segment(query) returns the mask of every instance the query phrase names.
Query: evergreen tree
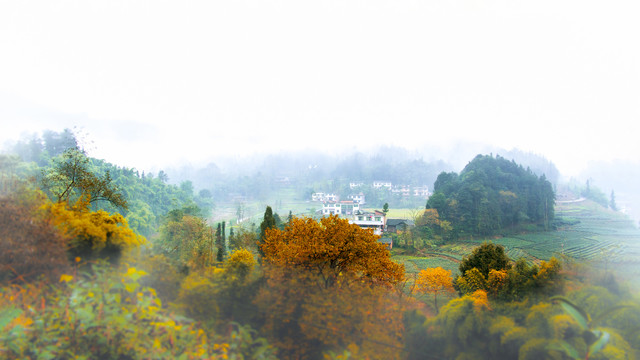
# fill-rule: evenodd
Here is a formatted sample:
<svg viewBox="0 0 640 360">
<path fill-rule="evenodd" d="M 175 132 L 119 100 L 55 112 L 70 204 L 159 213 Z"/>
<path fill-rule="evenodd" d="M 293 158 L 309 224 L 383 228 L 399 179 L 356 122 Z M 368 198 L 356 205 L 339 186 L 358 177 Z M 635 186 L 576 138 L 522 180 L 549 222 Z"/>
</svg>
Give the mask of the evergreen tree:
<svg viewBox="0 0 640 360">
<path fill-rule="evenodd" d="M 216 235 L 216 239 L 217 255 L 216 260 L 221 263 L 224 259 L 225 254 L 224 239 L 222 233 L 222 227 L 220 223 L 218 223 L 217 226 Z"/>
<path fill-rule="evenodd" d="M 261 257 L 264 255 L 262 249 L 262 245 L 264 241 L 265 235 L 267 229 L 272 229 L 277 227 L 276 220 L 273 214 L 272 208 L 269 206 L 267 206 L 264 215 L 262 223 L 260 225 L 260 236 L 258 240 L 258 250 Z"/>
</svg>

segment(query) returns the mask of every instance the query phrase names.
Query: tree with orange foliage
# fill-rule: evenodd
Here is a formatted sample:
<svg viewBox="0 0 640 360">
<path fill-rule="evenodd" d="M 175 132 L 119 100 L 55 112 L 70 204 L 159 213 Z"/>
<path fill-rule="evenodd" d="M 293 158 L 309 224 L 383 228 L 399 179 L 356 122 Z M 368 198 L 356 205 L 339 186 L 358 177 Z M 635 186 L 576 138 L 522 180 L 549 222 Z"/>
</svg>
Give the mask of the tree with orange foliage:
<svg viewBox="0 0 640 360">
<path fill-rule="evenodd" d="M 443 269 L 441 266 L 436 268 L 430 268 L 423 270 L 421 270 L 416 281 L 418 291 L 425 293 L 432 293 L 434 297 L 434 301 L 436 313 L 440 310 L 438 308 L 437 297 L 438 293 L 454 293 L 455 291 L 453 285 L 451 271 Z"/>
<path fill-rule="evenodd" d="M 361 279 L 380 284 L 392 285 L 402 280 L 404 276 L 404 266 L 396 263 L 391 260 L 389 251 L 385 245 L 378 242 L 378 236 L 374 235 L 372 231 L 363 229 L 336 216 L 323 217 L 319 222 L 309 218 L 293 218 L 291 222 L 284 230 L 270 229 L 266 231 L 262 246 L 265 261 L 272 265 L 299 270 L 308 270 L 318 274 L 322 280 L 325 288 L 329 287 L 334 284 L 339 275 Z"/>
<path fill-rule="evenodd" d="M 130 229 L 125 218 L 120 213 L 110 214 L 102 210 L 94 211 L 89 210 L 89 202 L 84 198 L 80 198 L 75 204 L 69 207 L 65 202 L 53 203 L 47 202 L 41 207 L 46 210 L 51 223 L 59 229 L 70 239 L 68 245 L 71 257 L 78 256 L 82 258 L 107 257 L 116 262 L 124 249 L 136 247 L 146 242 L 146 239 Z"/>
<path fill-rule="evenodd" d="M 400 354 L 395 348 L 379 344 L 391 344 L 396 347 L 401 347 L 403 330 L 402 309 L 390 288 L 404 278 L 404 267 L 391 261 L 389 251 L 370 230 L 363 229 L 335 216 L 329 216 L 318 221 L 308 218 L 292 218 L 285 230 L 273 229 L 267 230 L 262 244 L 264 268 L 266 281 L 255 300 L 256 305 L 265 316 L 263 331 L 271 336 L 271 341 L 278 346 L 280 358 L 301 359 L 317 359 L 324 351 L 339 351 L 350 347 L 359 349 L 358 356 L 365 358 L 399 359 Z"/>
</svg>

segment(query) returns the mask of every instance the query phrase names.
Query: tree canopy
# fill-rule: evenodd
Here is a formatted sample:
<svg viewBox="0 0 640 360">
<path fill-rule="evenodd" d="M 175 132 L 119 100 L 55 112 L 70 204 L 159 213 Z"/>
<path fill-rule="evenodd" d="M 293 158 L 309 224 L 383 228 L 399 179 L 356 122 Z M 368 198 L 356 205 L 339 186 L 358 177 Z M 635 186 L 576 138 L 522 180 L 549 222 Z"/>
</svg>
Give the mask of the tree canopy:
<svg viewBox="0 0 640 360">
<path fill-rule="evenodd" d="M 262 250 L 264 254 L 264 259 L 270 264 L 282 267 L 288 267 L 300 270 L 308 270 L 318 273 L 322 278 L 326 286 L 333 284 L 339 276 L 352 276 L 380 283 L 395 284 L 404 277 L 404 267 L 392 261 L 387 247 L 377 241 L 379 239 L 373 233 L 336 216 L 323 217 L 320 221 L 309 218 L 293 218 L 290 224 L 283 230 L 273 228 L 266 231 Z"/>
<path fill-rule="evenodd" d="M 59 202 L 67 202 L 74 201 L 82 197 L 91 203 L 101 201 L 106 201 L 117 207 L 126 210 L 128 205 L 125 198 L 112 181 L 109 171 L 106 171 L 102 177 L 96 175 L 92 169 L 90 159 L 80 150 L 76 148 L 69 148 L 60 156 L 52 159 L 52 166 L 42 171 L 41 185 L 45 189 Z"/>
<path fill-rule="evenodd" d="M 454 236 L 487 236 L 497 234 L 503 229 L 524 224 L 539 224 L 547 230 L 554 217 L 555 194 L 551 184 L 544 175 L 538 177 L 530 170 L 499 156 L 478 155 L 459 174 L 442 172 L 434 183 L 434 193 L 427 202 L 427 209 L 436 209 L 441 219 L 452 223 Z"/>
</svg>

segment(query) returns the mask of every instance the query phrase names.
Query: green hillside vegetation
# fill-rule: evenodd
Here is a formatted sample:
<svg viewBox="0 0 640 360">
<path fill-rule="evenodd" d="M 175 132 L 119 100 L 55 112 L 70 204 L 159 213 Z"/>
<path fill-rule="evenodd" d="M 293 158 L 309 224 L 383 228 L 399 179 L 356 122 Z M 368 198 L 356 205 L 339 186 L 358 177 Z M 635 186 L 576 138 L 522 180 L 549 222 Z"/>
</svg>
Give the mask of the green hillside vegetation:
<svg viewBox="0 0 640 360">
<path fill-rule="evenodd" d="M 458 238 L 465 238 L 475 236 L 489 236 L 499 234 L 503 231 L 528 224 L 540 225 L 544 229 L 548 229 L 554 217 L 554 206 L 555 194 L 551 184 L 544 175 L 538 177 L 530 170 L 525 170 L 522 166 L 498 156 L 478 155 L 459 173 L 440 173 L 434 185 L 434 192 L 427 202 L 427 208 L 437 210 L 440 219 L 450 222 L 453 226 L 450 236 Z"/>
<path fill-rule="evenodd" d="M 288 204 L 305 204 L 290 200 L 295 187 L 282 187 L 278 194 L 267 192 L 252 204 L 254 215 L 233 226 L 210 220 L 216 194 L 199 191 L 187 180 L 172 186 L 163 171 L 154 177 L 87 157 L 66 134 L 48 133 L 49 137 L 27 143 L 32 158 L 0 155 L 0 358 L 14 359 L 426 359 L 634 359 L 640 357 L 640 297 L 611 270 L 623 270 L 629 278 L 638 270 L 638 230 L 623 216 L 590 201 L 559 203 L 552 212 L 543 205 L 554 197 L 549 183 L 514 163 L 492 156 L 478 156 L 460 175 L 444 174 L 437 186 L 450 213 L 442 213 L 435 207 L 413 211 L 417 227 L 395 236 L 396 245 L 391 252 L 372 233 L 335 216 L 319 219 L 289 211 Z M 273 207 L 260 207 L 260 203 L 277 197 Z M 494 184 L 509 178 L 511 186 Z"/>
</svg>

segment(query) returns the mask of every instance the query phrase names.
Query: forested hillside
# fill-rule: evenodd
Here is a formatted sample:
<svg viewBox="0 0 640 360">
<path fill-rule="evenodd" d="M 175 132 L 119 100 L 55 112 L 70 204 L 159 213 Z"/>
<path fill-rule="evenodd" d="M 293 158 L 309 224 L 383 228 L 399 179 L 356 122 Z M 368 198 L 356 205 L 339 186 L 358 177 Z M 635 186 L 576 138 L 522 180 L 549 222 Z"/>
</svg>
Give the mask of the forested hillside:
<svg viewBox="0 0 640 360">
<path fill-rule="evenodd" d="M 553 237 L 554 193 L 551 184 L 543 177 L 505 158 L 479 155 L 458 174 L 446 171 L 437 176 L 435 193 L 417 216 L 416 226 L 393 233 L 394 239 L 405 239 L 390 250 L 374 233 L 336 216 L 316 218 L 292 214 L 282 219 L 267 205 L 260 224 L 210 223 L 203 209 L 213 209 L 213 192 L 199 191 L 186 179 L 172 186 L 163 171 L 153 176 L 88 157 L 66 133 L 53 134 L 15 149 L 30 148 L 30 155 L 0 155 L 0 357 L 10 359 L 213 359 L 636 359 L 640 351 L 640 304 L 638 296 L 609 269 L 580 262 L 566 254 L 576 254 L 588 235 L 590 255 L 602 249 L 602 233 L 614 230 L 602 228 L 596 234 L 592 223 L 577 225 L 588 210 L 591 221 L 602 221 L 603 215 L 586 208 L 579 212 L 563 206 L 563 238 L 575 230 L 568 249 Z M 618 228 L 618 239 L 630 242 L 638 237 L 636 229 L 623 229 L 621 220 L 601 224 Z M 500 238 L 499 233 L 513 230 L 534 232 L 519 239 Z M 623 259 L 631 272 L 636 260 L 622 258 L 625 249 L 606 254 Z M 417 175 L 429 166 L 417 161 Z M 527 249 L 508 248 L 515 241 Z"/>
<path fill-rule="evenodd" d="M 520 165 L 499 156 L 478 155 L 459 173 L 441 173 L 434 184 L 434 193 L 427 202 L 427 208 L 436 210 L 441 219 L 448 221 L 453 225 L 453 237 L 484 236 L 499 234 L 502 230 L 525 224 L 538 224 L 544 229 L 548 229 L 554 217 L 555 194 L 551 184 L 544 175 L 538 177 L 530 170 L 526 170 Z"/>
<path fill-rule="evenodd" d="M 143 235 L 148 236 L 155 232 L 166 214 L 172 209 L 188 208 L 200 215 L 210 215 L 213 205 L 212 195 L 206 191 L 201 191 L 197 195 L 191 182 L 186 180 L 179 184 L 169 184 L 168 177 L 164 171 L 159 171 L 157 175 L 141 172 L 135 169 L 120 167 L 102 160 L 89 157 L 83 151 L 78 149 L 79 141 L 71 130 L 67 129 L 61 132 L 45 131 L 41 137 L 35 136 L 16 142 L 9 151 L 15 155 L 1 155 L 0 163 L 4 179 L 26 180 L 30 179 L 36 182 L 47 182 L 46 191 L 50 191 L 60 187 L 68 180 L 73 180 L 82 174 L 92 174 L 98 180 L 112 184 L 127 204 L 126 208 L 120 208 L 107 201 L 93 201 L 91 205 L 93 210 L 102 209 L 112 212 L 117 211 L 127 218 L 131 228 Z M 67 194 L 67 199 L 70 195 L 73 201 L 78 194 Z"/>
</svg>

